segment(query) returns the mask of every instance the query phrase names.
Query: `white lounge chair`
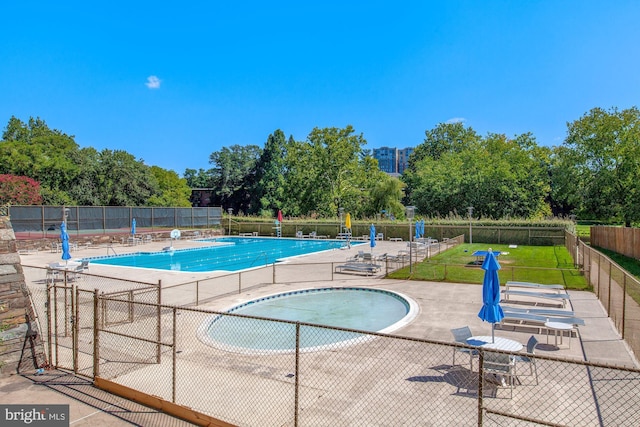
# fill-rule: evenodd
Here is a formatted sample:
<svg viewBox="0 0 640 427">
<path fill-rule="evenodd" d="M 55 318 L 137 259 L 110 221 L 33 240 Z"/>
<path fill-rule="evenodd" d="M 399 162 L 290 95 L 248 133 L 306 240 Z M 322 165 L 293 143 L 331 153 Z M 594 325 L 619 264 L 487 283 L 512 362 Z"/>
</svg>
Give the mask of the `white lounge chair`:
<svg viewBox="0 0 640 427">
<path fill-rule="evenodd" d="M 503 310 L 504 314 L 503 322 L 506 321 L 522 323 L 533 323 L 539 325 L 543 325 L 548 322 L 564 323 L 576 326 L 584 326 L 585 324 L 583 319 L 576 317 L 567 317 L 544 315 L 525 313 L 517 313 Z"/>
<path fill-rule="evenodd" d="M 509 311 L 515 313 L 527 313 L 537 315 L 545 315 L 567 317 L 572 317 L 576 315 L 574 311 L 558 309 L 546 308 L 541 308 L 515 307 L 507 306 L 501 303 L 501 306 L 505 312 Z"/>
<path fill-rule="evenodd" d="M 505 285 L 505 289 L 509 290 L 514 287 L 519 288 L 532 288 L 542 290 L 552 290 L 566 293 L 565 286 L 558 284 L 542 284 L 529 282 L 511 281 L 507 281 Z"/>
<path fill-rule="evenodd" d="M 373 274 L 379 271 L 381 267 L 380 265 L 360 262 L 346 263 L 348 264 L 339 265 L 335 267 L 335 271 L 341 273 L 346 272 L 344 271 L 351 272 L 358 272 L 365 273 L 369 275 Z"/>
<path fill-rule="evenodd" d="M 535 292 L 512 290 L 503 290 L 502 292 L 505 296 L 505 300 L 509 302 L 510 296 L 521 296 L 533 298 L 549 299 L 562 302 L 562 307 L 566 307 L 566 304 L 570 297 L 567 293 L 557 293 Z"/>
</svg>

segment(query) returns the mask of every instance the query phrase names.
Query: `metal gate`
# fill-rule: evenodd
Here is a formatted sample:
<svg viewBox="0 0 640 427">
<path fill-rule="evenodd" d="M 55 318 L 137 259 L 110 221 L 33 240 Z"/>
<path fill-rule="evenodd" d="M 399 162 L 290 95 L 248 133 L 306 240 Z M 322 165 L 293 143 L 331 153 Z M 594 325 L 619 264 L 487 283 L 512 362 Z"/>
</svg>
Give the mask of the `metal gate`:
<svg viewBox="0 0 640 427">
<path fill-rule="evenodd" d="M 93 349 L 94 321 L 96 314 L 94 310 L 94 293 L 80 288 L 65 276 L 64 281 L 60 283 L 54 283 L 48 287 L 47 300 L 47 328 L 49 332 L 48 342 L 51 365 L 58 368 L 70 370 L 77 374 L 89 377 L 93 377 Z"/>
</svg>

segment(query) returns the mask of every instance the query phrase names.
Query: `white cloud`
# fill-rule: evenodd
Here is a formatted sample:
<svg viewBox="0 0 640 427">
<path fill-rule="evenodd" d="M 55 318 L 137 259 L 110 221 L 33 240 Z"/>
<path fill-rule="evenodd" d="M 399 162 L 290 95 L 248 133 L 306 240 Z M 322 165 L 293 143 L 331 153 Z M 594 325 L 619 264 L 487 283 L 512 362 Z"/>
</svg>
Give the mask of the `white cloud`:
<svg viewBox="0 0 640 427">
<path fill-rule="evenodd" d="M 460 117 L 453 117 L 455 118 L 451 118 L 446 121 L 447 124 L 462 123 L 466 122 L 466 118 Z"/>
<path fill-rule="evenodd" d="M 161 81 L 156 75 L 152 75 L 147 78 L 146 86 L 150 89 L 156 89 L 160 88 L 161 82 Z"/>
</svg>

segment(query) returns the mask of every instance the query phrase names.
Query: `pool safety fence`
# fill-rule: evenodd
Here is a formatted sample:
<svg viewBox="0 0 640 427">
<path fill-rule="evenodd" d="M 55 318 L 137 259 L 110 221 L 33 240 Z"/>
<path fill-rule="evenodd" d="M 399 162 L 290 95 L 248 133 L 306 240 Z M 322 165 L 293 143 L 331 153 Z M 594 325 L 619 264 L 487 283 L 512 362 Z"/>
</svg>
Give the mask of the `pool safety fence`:
<svg viewBox="0 0 640 427">
<path fill-rule="evenodd" d="M 564 227 L 518 227 L 473 225 L 472 230 L 472 239 L 474 243 L 513 244 L 522 245 L 545 246 L 564 245 Z M 280 227 L 281 235 L 285 237 L 295 237 L 299 231 L 305 236 L 309 236 L 313 233 L 319 237 L 337 238 L 344 230 L 339 222 L 329 223 L 315 221 L 307 223 L 298 221 L 290 222 L 284 220 Z M 244 235 L 277 236 L 273 221 L 237 221 L 230 218 L 223 221 L 223 226 L 229 235 Z M 469 241 L 469 224 L 457 226 L 425 224 L 424 237 L 429 236 L 440 241 L 462 235 L 466 241 Z M 381 233 L 384 240 L 395 239 L 410 240 L 408 222 L 398 222 L 391 224 L 374 222 L 377 233 Z M 355 238 L 368 238 L 371 222 L 360 224 L 352 222 L 351 236 Z"/>
<path fill-rule="evenodd" d="M 586 281 L 592 288 L 622 337 L 629 345 L 636 356 L 640 355 L 640 308 L 640 281 L 604 254 L 579 239 L 574 235 L 567 233 L 566 244 L 567 248 L 574 258 L 574 263 L 578 266 Z"/>
<path fill-rule="evenodd" d="M 116 327 L 123 324 L 130 324 L 135 321 L 139 323 L 148 317 L 148 313 L 133 313 L 131 303 L 142 302 L 161 303 L 160 284 L 137 282 L 70 270 L 54 270 L 49 268 L 22 266 L 36 317 L 35 321 L 41 337 L 45 337 L 45 349 L 49 363 L 89 377 L 93 377 L 93 333 L 95 316 L 93 316 L 94 293 L 110 298 L 101 302 L 100 312 L 105 313 L 100 319 L 104 326 Z"/>
<path fill-rule="evenodd" d="M 125 207 L 103 206 L 22 206 L 16 205 L 7 207 L 14 232 L 21 235 L 26 235 L 30 238 L 57 238 L 60 234 L 60 224 L 66 220 L 68 233 L 72 236 L 87 234 L 106 234 L 130 230 L 134 218 L 138 230 L 152 231 L 156 229 L 181 229 L 221 227 L 222 207 Z"/>
<path fill-rule="evenodd" d="M 58 323 L 64 323 L 61 313 L 73 316 L 71 340 L 63 339 L 61 327 L 55 330 L 55 366 L 90 376 L 100 388 L 148 403 L 151 399 L 168 412 L 182 416 L 186 410 L 196 419 L 220 420 L 231 425 L 255 426 L 272 425 L 542 425 L 551 426 L 598 425 L 635 426 L 640 418 L 640 370 L 522 353 L 517 361 L 508 354 L 465 345 L 296 322 L 282 321 L 194 308 L 165 305 L 137 300 L 138 292 L 133 297 L 76 289 L 68 310 L 58 310 Z M 232 325 L 232 331 L 218 332 L 215 328 L 221 321 Z M 288 344 L 282 349 L 272 349 L 273 336 Z M 132 321 L 109 322 L 104 319 L 115 316 Z M 504 366 L 495 362 L 506 357 Z M 48 291 L 54 294 L 57 284 Z"/>
</svg>

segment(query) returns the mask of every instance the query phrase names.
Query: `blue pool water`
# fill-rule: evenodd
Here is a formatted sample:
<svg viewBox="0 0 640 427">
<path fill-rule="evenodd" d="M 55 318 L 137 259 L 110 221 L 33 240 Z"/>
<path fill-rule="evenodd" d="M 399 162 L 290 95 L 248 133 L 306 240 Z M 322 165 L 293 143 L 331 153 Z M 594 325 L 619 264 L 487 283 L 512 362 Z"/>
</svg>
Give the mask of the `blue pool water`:
<svg viewBox="0 0 640 427">
<path fill-rule="evenodd" d="M 344 245 L 344 241 L 311 239 L 240 238 L 226 237 L 227 238 L 207 239 L 199 241 L 225 243 L 222 245 L 157 252 L 139 252 L 131 254 L 90 258 L 90 263 L 120 266 L 189 272 L 236 271 L 258 267 L 274 263 L 286 258 L 339 248 Z M 354 241 L 352 245 L 358 244 Z"/>
<path fill-rule="evenodd" d="M 370 332 L 390 332 L 408 323 L 417 313 L 417 304 L 406 297 L 396 293 L 384 290 L 364 288 L 321 288 L 302 290 L 273 295 L 248 302 L 230 309 L 225 312 L 241 315 L 292 321 L 360 330 Z M 218 315 L 204 322 L 199 331 L 199 337 L 208 344 L 228 350 L 247 352 L 287 352 L 295 349 L 296 333 L 295 324 L 235 316 Z M 370 337 L 366 335 L 349 331 L 341 331 L 311 326 L 301 326 L 300 331 L 300 347 L 307 351 L 358 342 Z"/>
</svg>

